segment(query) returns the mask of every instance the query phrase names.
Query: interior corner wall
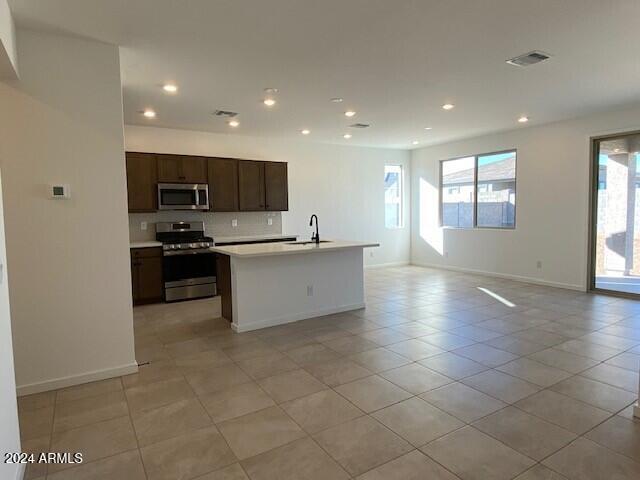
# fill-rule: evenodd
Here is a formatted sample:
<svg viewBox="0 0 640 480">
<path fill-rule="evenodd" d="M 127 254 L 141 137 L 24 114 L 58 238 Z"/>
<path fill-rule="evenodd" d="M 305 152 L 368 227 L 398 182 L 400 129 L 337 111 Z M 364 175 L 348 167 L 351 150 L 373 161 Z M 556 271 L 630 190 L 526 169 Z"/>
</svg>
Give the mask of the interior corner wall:
<svg viewBox="0 0 640 480">
<path fill-rule="evenodd" d="M 9 294 L 8 289 L 8 274 L 6 266 L 6 257 L 4 219 L 2 196 L 2 180 L 0 171 L 0 427 L 0 453 L 21 452 L 17 407 L 15 379 Z M 18 464 L 8 464 L 0 461 L 0 478 L 9 480 L 21 479 L 24 468 Z"/>
<path fill-rule="evenodd" d="M 13 85 L 0 84 L 0 158 L 4 184 L 4 202 L 8 267 L 11 272 L 10 293 L 16 376 L 19 394 L 31 393 L 136 371 L 133 340 L 133 321 L 128 239 L 128 225 L 119 52 L 116 46 L 64 36 L 17 29 L 17 45 L 21 66 L 21 80 Z M 63 200 L 50 198 L 50 184 L 70 184 L 71 199 Z"/>
<path fill-rule="evenodd" d="M 7 0 L 0 0 L 0 79 L 13 79 L 17 78 L 18 72 L 17 54 L 16 50 L 15 31 L 15 27 L 13 19 Z"/>
<path fill-rule="evenodd" d="M 543 284 L 581 290 L 587 289 L 588 250 L 590 198 L 591 137 L 640 129 L 640 107 L 635 107 L 539 126 L 533 126 L 420 149 L 412 151 L 412 215 L 411 260 L 413 264 L 474 271 Z M 444 229 L 439 227 L 439 164 L 440 160 L 517 148 L 516 211 L 516 230 L 476 229 Z M 542 262 L 542 268 L 537 267 L 537 261 Z"/>
<path fill-rule="evenodd" d="M 282 229 L 284 234 L 297 234 L 304 238 L 310 236 L 309 217 L 314 213 L 318 215 L 321 238 L 369 241 L 381 243 L 379 248 L 365 250 L 365 265 L 372 266 L 408 263 L 410 242 L 410 208 L 405 208 L 403 229 L 386 229 L 384 222 L 384 165 L 389 164 L 403 165 L 405 172 L 405 206 L 409 206 L 410 155 L 409 151 L 316 143 L 311 141 L 256 137 L 127 125 L 125 129 L 126 149 L 132 151 L 215 156 L 288 162 L 289 196 L 289 211 L 282 213 Z"/>
</svg>

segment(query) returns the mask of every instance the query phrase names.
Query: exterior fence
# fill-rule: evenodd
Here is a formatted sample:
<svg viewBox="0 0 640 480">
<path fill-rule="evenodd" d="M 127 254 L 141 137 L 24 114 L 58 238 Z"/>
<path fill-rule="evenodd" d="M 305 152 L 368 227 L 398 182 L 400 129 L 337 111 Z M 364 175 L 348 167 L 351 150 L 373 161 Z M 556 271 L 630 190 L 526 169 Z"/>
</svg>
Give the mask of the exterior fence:
<svg viewBox="0 0 640 480">
<path fill-rule="evenodd" d="M 477 206 L 477 226 L 502 227 L 513 227 L 515 223 L 515 204 L 504 201 L 502 202 L 480 202 Z M 448 226 L 464 228 L 468 228 L 473 226 L 473 203 L 442 203 L 442 213 L 443 225 Z"/>
</svg>

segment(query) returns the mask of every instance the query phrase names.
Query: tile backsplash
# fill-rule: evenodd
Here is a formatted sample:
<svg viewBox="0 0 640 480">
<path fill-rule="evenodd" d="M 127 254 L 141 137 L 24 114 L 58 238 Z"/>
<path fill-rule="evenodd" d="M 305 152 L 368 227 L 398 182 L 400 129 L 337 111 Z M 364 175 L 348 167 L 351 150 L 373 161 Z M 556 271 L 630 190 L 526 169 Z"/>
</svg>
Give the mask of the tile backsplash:
<svg viewBox="0 0 640 480">
<path fill-rule="evenodd" d="M 129 213 L 129 225 L 130 241 L 140 241 L 155 240 L 155 223 L 160 222 L 185 221 L 199 220 L 205 222 L 205 234 L 214 237 L 239 236 L 276 234 L 282 234 L 282 221 L 281 212 L 196 212 L 163 211 L 152 213 Z M 147 230 L 141 230 L 141 222 L 147 222 Z M 237 220 L 237 226 L 233 228 L 232 223 L 233 219 Z M 269 219 L 273 222 L 269 225 Z"/>
</svg>

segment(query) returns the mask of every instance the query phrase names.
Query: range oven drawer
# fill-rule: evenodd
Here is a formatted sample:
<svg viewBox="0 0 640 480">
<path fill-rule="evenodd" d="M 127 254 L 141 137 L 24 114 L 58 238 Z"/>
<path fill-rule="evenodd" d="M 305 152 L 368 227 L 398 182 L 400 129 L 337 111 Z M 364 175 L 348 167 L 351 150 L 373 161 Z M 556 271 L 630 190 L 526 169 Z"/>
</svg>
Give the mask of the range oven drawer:
<svg viewBox="0 0 640 480">
<path fill-rule="evenodd" d="M 217 294 L 216 283 L 205 283 L 207 284 L 192 285 L 169 288 L 165 288 L 165 300 L 168 302 L 182 300 L 199 298 L 215 296 Z"/>
</svg>

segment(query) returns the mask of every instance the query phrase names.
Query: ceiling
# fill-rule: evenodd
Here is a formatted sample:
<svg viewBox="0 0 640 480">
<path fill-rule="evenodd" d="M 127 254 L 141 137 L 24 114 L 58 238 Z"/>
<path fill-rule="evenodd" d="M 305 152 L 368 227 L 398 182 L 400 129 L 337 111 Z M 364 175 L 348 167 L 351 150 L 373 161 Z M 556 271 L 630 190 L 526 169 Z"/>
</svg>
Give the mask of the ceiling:
<svg viewBox="0 0 640 480">
<path fill-rule="evenodd" d="M 295 138 L 300 140 L 392 148 L 413 148 L 498 131 L 525 127 L 516 120 L 524 114 L 530 118 L 528 125 L 546 123 L 640 101 L 640 64 L 637 49 L 639 0 L 165 0 L 9 0 L 18 26 L 61 32 L 120 45 L 125 123 L 256 136 Z M 554 55 L 549 61 L 526 68 L 511 67 L 504 60 L 537 49 Z M 239 112 L 240 127 L 233 129 L 211 113 L 217 108 Z M 278 87 L 277 104 L 271 109 L 262 104 L 264 87 Z M 174 81 L 180 89 L 174 96 L 163 93 L 161 84 Z M 367 130 L 348 129 L 348 125 L 357 121 L 372 124 Z M 158 118 L 146 119 L 139 113 L 145 108 L 154 108 Z M 349 120 L 342 113 L 349 108 L 358 112 Z M 445 103 L 456 104 L 450 112 L 440 108 Z M 344 97 L 342 104 L 329 102 L 332 97 Z M 312 134 L 302 137 L 300 130 L 309 128 Z M 349 141 L 341 137 L 348 131 L 354 135 Z"/>
</svg>

